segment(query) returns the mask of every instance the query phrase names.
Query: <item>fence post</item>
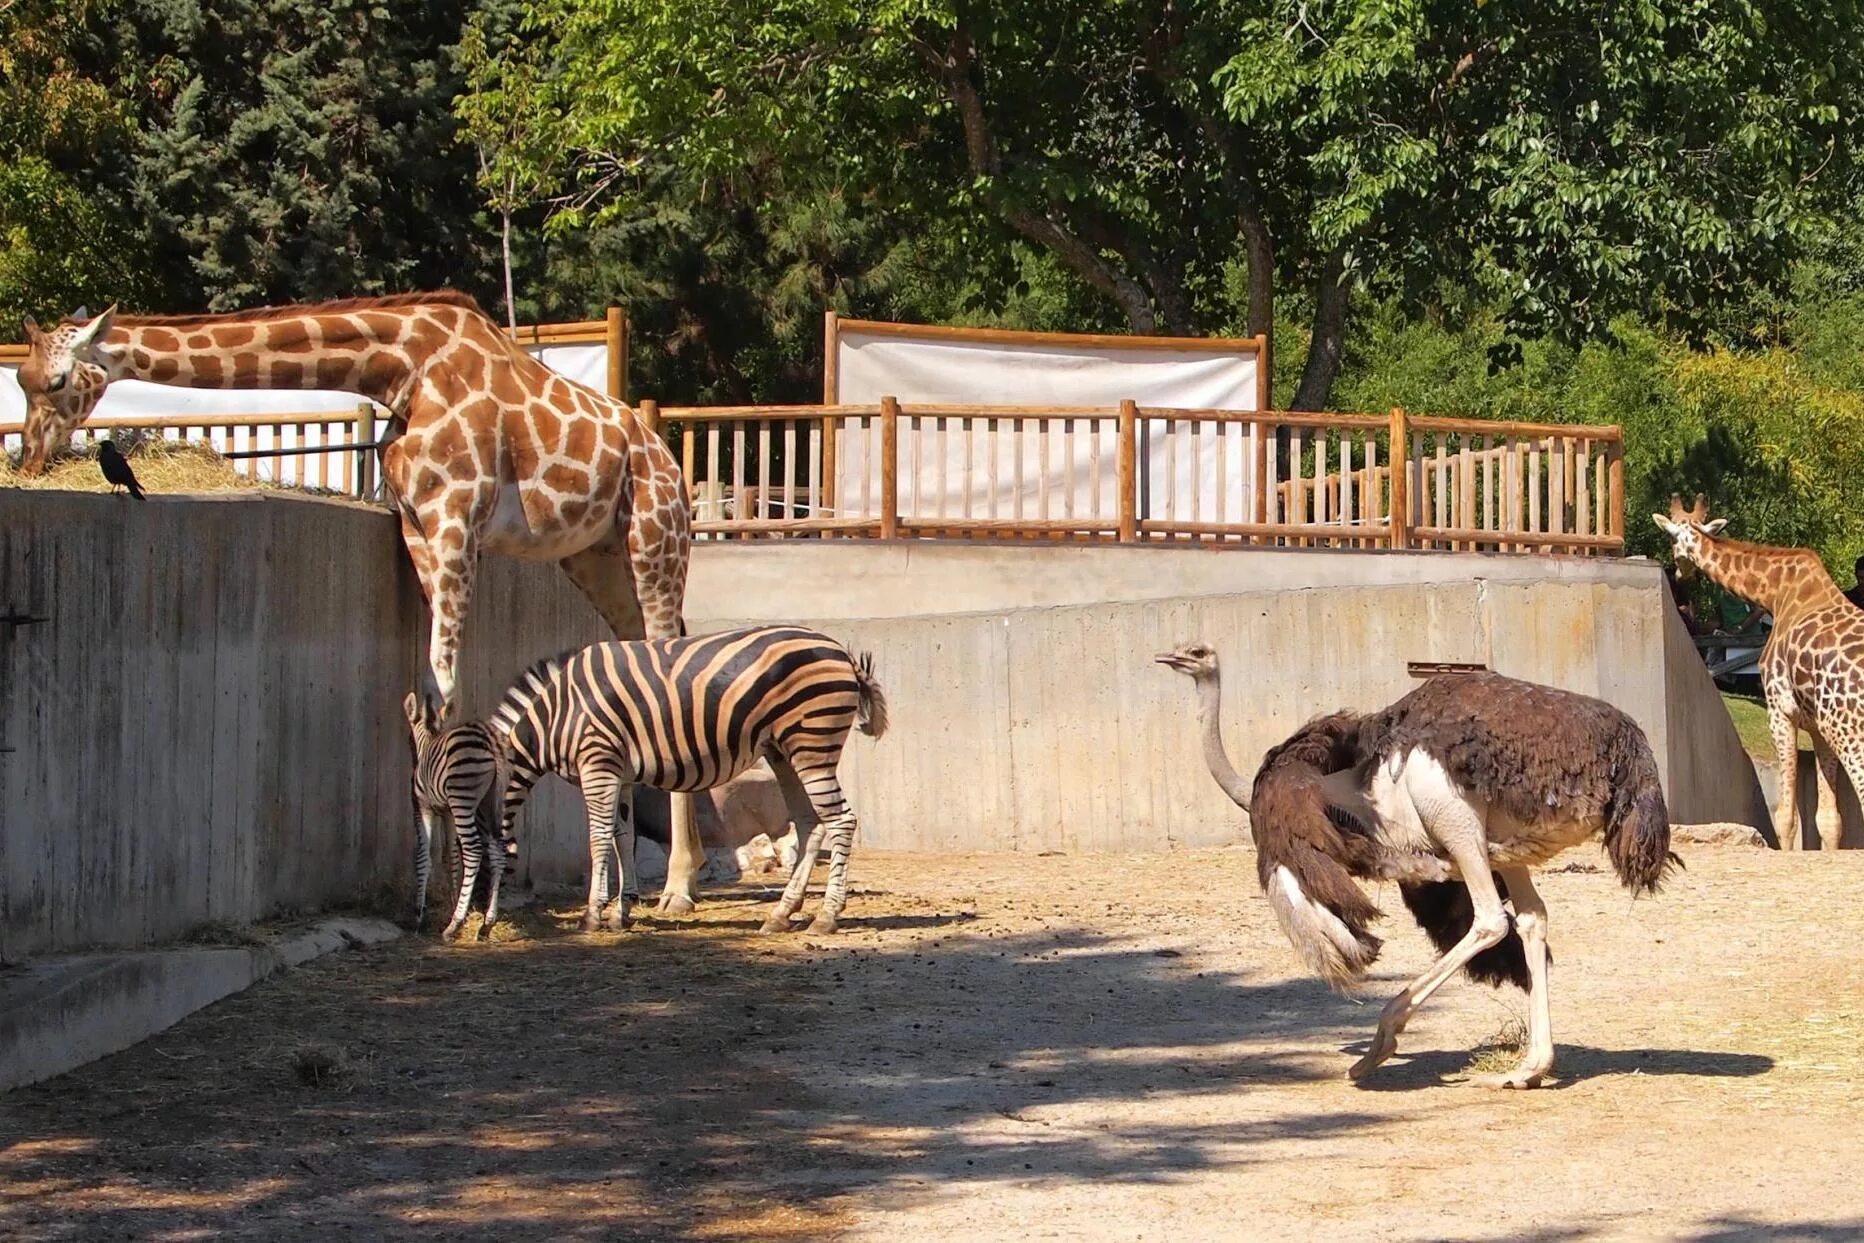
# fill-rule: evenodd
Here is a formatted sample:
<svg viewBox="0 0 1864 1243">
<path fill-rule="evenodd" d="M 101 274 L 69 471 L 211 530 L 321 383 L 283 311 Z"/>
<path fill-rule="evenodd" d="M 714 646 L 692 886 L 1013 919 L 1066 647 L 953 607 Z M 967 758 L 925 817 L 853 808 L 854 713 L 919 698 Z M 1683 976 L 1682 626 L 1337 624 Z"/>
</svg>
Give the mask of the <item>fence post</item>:
<svg viewBox="0 0 1864 1243">
<path fill-rule="evenodd" d="M 1622 554 L 1625 534 L 1625 506 L 1626 505 L 1622 429 L 1619 439 L 1614 443 L 1608 466 L 1609 503 L 1610 507 L 1608 518 L 1612 525 L 1609 533 L 1620 541 L 1620 550 Z"/>
<path fill-rule="evenodd" d="M 628 323 L 624 312 L 619 306 L 612 306 L 607 309 L 605 339 L 607 358 L 607 388 L 609 397 L 625 401 L 628 376 Z"/>
<path fill-rule="evenodd" d="M 359 455 L 356 480 L 358 497 L 365 500 L 374 496 L 376 491 L 376 478 L 377 450 L 372 446 L 377 437 L 376 430 L 376 407 L 372 401 L 363 401 L 357 408 L 355 443 L 371 446 L 357 451 Z"/>
<path fill-rule="evenodd" d="M 894 396 L 883 396 L 881 403 L 880 453 L 881 491 L 880 536 L 884 541 L 898 538 L 898 428 L 899 404 Z"/>
<path fill-rule="evenodd" d="M 1118 481 L 1116 491 L 1118 510 L 1118 540 L 1122 543 L 1137 543 L 1137 499 L 1136 476 L 1137 441 L 1137 403 L 1132 399 L 1121 401 L 1118 428 L 1117 453 Z"/>
<path fill-rule="evenodd" d="M 657 401 L 653 399 L 644 399 L 638 403 L 637 412 L 639 418 L 645 429 L 651 434 L 660 435 L 660 417 Z"/>
<path fill-rule="evenodd" d="M 1411 466 L 1408 441 L 1407 417 L 1402 407 L 1394 407 L 1390 414 L 1390 444 L 1388 453 L 1390 485 L 1390 546 L 1395 549 L 1407 549 L 1409 541 L 1409 508 L 1408 485 Z"/>
</svg>

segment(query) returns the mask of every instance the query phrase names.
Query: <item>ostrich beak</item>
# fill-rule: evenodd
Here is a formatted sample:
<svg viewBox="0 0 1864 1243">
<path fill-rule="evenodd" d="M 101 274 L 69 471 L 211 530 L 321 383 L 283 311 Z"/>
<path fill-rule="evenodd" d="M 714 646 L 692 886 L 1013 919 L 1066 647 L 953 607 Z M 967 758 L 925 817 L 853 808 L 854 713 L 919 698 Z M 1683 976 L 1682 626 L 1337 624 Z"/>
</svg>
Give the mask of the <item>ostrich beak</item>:
<svg viewBox="0 0 1864 1243">
<path fill-rule="evenodd" d="M 1185 671 L 1185 665 L 1181 656 L 1175 652 L 1158 653 L 1154 658 L 1155 662 L 1169 667 L 1181 672 Z"/>
</svg>

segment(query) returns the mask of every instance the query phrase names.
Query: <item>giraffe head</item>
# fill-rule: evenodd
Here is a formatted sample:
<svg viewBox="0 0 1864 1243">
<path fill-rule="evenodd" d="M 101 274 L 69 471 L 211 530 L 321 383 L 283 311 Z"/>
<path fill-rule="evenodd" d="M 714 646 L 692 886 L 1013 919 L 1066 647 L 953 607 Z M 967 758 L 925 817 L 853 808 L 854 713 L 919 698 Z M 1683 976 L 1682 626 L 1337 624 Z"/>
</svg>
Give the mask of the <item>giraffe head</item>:
<svg viewBox="0 0 1864 1243">
<path fill-rule="evenodd" d="M 81 308 L 65 322 L 44 330 L 29 316 L 23 322 L 30 350 L 16 377 L 27 400 L 22 471 L 29 476 L 41 473 L 50 457 L 67 443 L 73 431 L 89 416 L 104 393 L 110 377 L 98 354 L 97 345 L 110 326 L 116 310 L 114 305 L 89 320 Z"/>
<path fill-rule="evenodd" d="M 1709 520 L 1707 498 L 1698 492 L 1693 506 L 1685 510 L 1680 497 L 1673 495 L 1670 517 L 1652 513 L 1653 521 L 1672 538 L 1675 557 L 1681 562 L 1699 565 L 1710 540 L 1727 525 L 1727 519 Z"/>
</svg>

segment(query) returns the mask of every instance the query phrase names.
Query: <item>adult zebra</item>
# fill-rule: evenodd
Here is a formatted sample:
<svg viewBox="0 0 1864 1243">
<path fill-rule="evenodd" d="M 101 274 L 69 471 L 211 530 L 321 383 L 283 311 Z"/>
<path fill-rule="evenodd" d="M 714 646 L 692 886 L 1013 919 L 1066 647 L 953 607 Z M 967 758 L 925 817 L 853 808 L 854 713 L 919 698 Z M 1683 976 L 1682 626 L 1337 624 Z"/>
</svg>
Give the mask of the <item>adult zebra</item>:
<svg viewBox="0 0 1864 1243">
<path fill-rule="evenodd" d="M 505 738 L 511 769 L 502 822 L 505 837 L 537 779 L 550 772 L 581 786 L 588 816 L 591 876 L 583 928 L 598 928 L 608 899 L 607 859 L 618 853 L 622 884 L 612 926 L 622 926 L 637 895 L 630 790 L 635 783 L 673 792 L 701 792 L 739 775 L 763 753 L 776 771 L 800 831 L 809 826 L 786 888 L 762 931 L 787 931 L 825 838 L 830 852 L 830 872 L 823 904 L 810 929 L 818 933 L 834 932 L 846 898 L 846 867 L 857 823 L 838 781 L 837 768 L 851 726 L 878 739 L 887 727 L 887 705 L 866 652 L 856 659 L 836 640 L 795 626 L 766 626 L 696 637 L 600 643 L 536 663 L 508 691 L 488 722 Z"/>
</svg>

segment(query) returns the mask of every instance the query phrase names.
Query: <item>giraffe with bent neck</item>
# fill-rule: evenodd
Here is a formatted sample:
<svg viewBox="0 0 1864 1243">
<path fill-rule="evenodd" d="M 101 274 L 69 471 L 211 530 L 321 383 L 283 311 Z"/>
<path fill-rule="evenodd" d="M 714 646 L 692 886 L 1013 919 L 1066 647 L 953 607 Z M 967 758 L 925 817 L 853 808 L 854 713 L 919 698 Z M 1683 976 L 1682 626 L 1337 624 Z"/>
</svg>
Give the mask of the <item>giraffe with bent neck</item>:
<svg viewBox="0 0 1864 1243">
<path fill-rule="evenodd" d="M 1798 729 L 1804 729 L 1813 740 L 1818 776 L 1816 826 L 1822 850 L 1837 850 L 1843 830 L 1836 792 L 1847 774 L 1854 790 L 1864 793 L 1864 611 L 1846 599 L 1816 553 L 1808 549 L 1767 546 L 1718 537 L 1727 520 L 1709 520 L 1706 498 L 1699 494 L 1689 511 L 1674 497 L 1669 519 L 1653 513 L 1653 520 L 1672 538 L 1677 558 L 1692 562 L 1723 588 L 1768 611 L 1775 622 L 1759 662 L 1771 734 L 1779 765 L 1779 799 L 1774 811 L 1774 829 L 1782 850 L 1799 850 L 1802 841 L 1797 812 Z"/>
<path fill-rule="evenodd" d="M 453 705 L 462 636 L 481 551 L 556 562 L 620 638 L 679 636 L 692 532 L 686 486 L 671 452 L 628 405 L 559 375 L 525 352 L 466 295 L 443 291 L 211 315 L 118 317 L 113 307 L 86 322 L 75 318 L 47 330 L 26 319 L 30 350 L 17 376 L 27 399 L 23 471 L 39 474 L 116 380 L 133 379 L 183 387 L 349 391 L 386 406 L 402 430 L 383 452 L 383 471 L 430 614 L 429 672 L 444 715 Z M 662 910 L 691 910 L 696 872 L 704 856 L 689 808 L 674 839 Z"/>
</svg>

